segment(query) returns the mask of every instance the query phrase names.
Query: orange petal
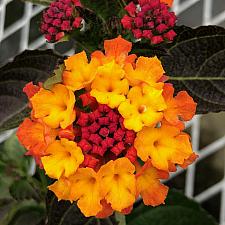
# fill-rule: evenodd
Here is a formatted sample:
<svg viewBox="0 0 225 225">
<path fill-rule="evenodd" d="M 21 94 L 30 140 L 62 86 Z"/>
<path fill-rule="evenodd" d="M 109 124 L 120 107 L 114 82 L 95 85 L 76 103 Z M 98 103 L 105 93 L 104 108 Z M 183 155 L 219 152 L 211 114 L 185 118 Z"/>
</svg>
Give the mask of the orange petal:
<svg viewBox="0 0 225 225">
<path fill-rule="evenodd" d="M 17 136 L 20 142 L 28 151 L 27 155 L 31 155 L 37 158 L 46 154 L 46 150 L 47 146 L 55 140 L 57 133 L 57 131 L 46 126 L 43 122 L 39 121 L 33 121 L 28 118 L 26 118 L 20 125 L 17 131 Z"/>
<path fill-rule="evenodd" d="M 23 91 L 27 96 L 29 98 L 33 97 L 35 93 L 36 94 L 40 89 L 40 86 L 34 85 L 33 82 L 28 82 L 30 83 L 27 83 L 23 89 Z"/>
<path fill-rule="evenodd" d="M 137 150 L 137 154 L 144 162 L 151 158 L 151 164 L 158 169 L 167 171 L 171 168 L 171 164 L 177 164 L 182 165 L 186 159 L 188 159 L 191 155 L 193 153 L 190 141 L 189 135 L 180 132 L 178 128 L 171 126 L 164 125 L 158 128 L 154 128 L 144 127 L 137 135 L 134 145 Z"/>
<path fill-rule="evenodd" d="M 107 203 L 105 199 L 103 199 L 102 201 L 101 199 L 102 210 L 95 216 L 98 218 L 106 218 L 112 215 L 114 211 L 111 206 L 111 204 Z"/>
<path fill-rule="evenodd" d="M 63 74 L 63 84 L 67 86 L 70 89 L 74 91 L 79 90 L 86 87 L 91 84 L 95 77 L 97 68 L 99 64 L 98 60 L 94 58 L 92 59 L 90 63 L 88 63 L 88 60 L 85 52 L 83 51 L 81 52 L 76 54 L 72 56 L 65 60 L 65 64 L 66 68 Z"/>
<path fill-rule="evenodd" d="M 120 158 L 114 161 L 110 161 L 106 164 L 101 167 L 98 173 L 100 177 L 101 186 L 100 188 L 102 196 L 106 199 L 108 203 L 110 203 L 113 209 L 117 211 L 121 211 L 126 208 L 133 204 L 135 200 L 136 193 L 135 174 L 134 176 L 135 169 L 134 165 L 126 158 Z"/>
<path fill-rule="evenodd" d="M 168 192 L 168 187 L 160 183 L 160 179 L 167 179 L 169 175 L 167 172 L 161 171 L 153 167 L 150 161 L 147 161 L 139 173 L 138 172 L 136 176 L 137 182 L 137 192 L 142 196 L 144 204 L 147 205 L 156 206 L 158 205 L 163 204 Z"/>
<path fill-rule="evenodd" d="M 131 50 L 132 46 L 132 43 L 124 39 L 120 36 L 117 37 L 117 38 L 109 40 L 105 40 L 104 43 L 105 55 L 99 51 L 95 51 L 92 55 L 93 59 L 95 57 L 103 64 L 107 63 L 113 60 L 115 60 L 118 64 L 122 65 L 125 63 L 133 63 L 136 58 L 136 55 L 133 54 L 128 56 L 128 54 Z"/>
<path fill-rule="evenodd" d="M 173 2 L 173 0 L 159 0 L 164 3 L 166 3 L 170 8 L 172 6 Z"/>
<path fill-rule="evenodd" d="M 184 169 L 185 169 L 195 161 L 199 156 L 197 154 L 193 153 L 189 158 L 185 160 L 183 164 L 179 166 L 182 167 Z"/>
<path fill-rule="evenodd" d="M 182 130 L 183 128 L 184 130 L 184 122 L 182 121 L 187 121 L 191 119 L 194 115 L 196 110 L 196 104 L 186 91 L 182 91 L 178 93 L 176 97 L 173 97 L 174 91 L 174 87 L 170 84 L 165 84 L 163 88 L 163 96 L 165 100 L 167 107 L 164 111 L 164 120 L 169 124 L 176 126 Z"/>
<path fill-rule="evenodd" d="M 77 200 L 78 200 L 77 204 L 83 214 L 87 217 L 91 216 L 95 216 L 102 211 L 103 206 L 100 202 L 102 199 L 100 195 L 99 182 L 100 182 L 97 173 L 91 168 L 79 168 L 75 174 L 71 177 L 72 184 L 71 195 L 72 199 Z"/>
<path fill-rule="evenodd" d="M 55 181 L 52 185 L 48 186 L 48 189 L 54 192 L 58 199 L 58 201 L 63 200 L 71 200 L 69 201 L 73 202 L 73 199 L 71 197 L 71 191 L 72 183 L 70 179 L 69 178 L 61 177 L 59 180 Z"/>
</svg>

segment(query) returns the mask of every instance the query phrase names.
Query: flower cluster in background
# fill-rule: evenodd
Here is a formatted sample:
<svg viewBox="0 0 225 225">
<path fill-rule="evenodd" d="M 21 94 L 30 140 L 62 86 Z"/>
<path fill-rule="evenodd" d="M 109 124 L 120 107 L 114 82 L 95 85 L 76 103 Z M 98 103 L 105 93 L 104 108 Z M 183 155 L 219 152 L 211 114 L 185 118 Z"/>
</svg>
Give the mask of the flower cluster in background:
<svg viewBox="0 0 225 225">
<path fill-rule="evenodd" d="M 131 33 L 133 37 L 138 40 L 148 40 L 150 44 L 154 45 L 164 42 L 172 42 L 176 35 L 174 28 L 177 19 L 175 13 L 170 11 L 173 0 L 133 0 L 127 2 L 127 4 L 123 10 L 123 15 L 115 15 L 111 19 L 118 17 L 119 26 L 123 33 Z M 89 12 L 94 13 L 87 8 L 81 6 L 80 0 L 57 0 L 52 2 L 48 8 L 44 12 L 40 29 L 48 42 L 56 42 L 63 38 L 65 35 L 69 35 L 78 29 L 82 28 L 83 15 L 79 12 L 78 7 L 81 7 L 86 10 L 83 13 Z M 107 29 L 112 29 L 110 34 L 114 33 L 113 27 L 108 26 Z M 106 24 L 110 21 L 104 20 Z"/>
<path fill-rule="evenodd" d="M 176 35 L 175 31 L 173 29 L 175 25 L 176 21 L 176 17 L 174 13 L 169 11 L 169 7 L 166 2 L 158 0 L 138 0 L 138 4 L 135 4 L 132 0 L 125 8 L 129 15 L 125 15 L 122 19 L 121 22 L 125 30 L 131 30 L 131 31 L 136 39 L 141 39 L 141 38 L 150 40 L 152 44 L 159 44 L 165 41 L 172 41 Z"/>
<path fill-rule="evenodd" d="M 41 24 L 40 29 L 43 34 L 48 42 L 56 42 L 63 38 L 66 34 L 70 33 L 75 29 L 81 28 L 82 26 L 81 21 L 82 23 L 82 17 L 80 17 L 79 13 L 76 9 L 76 7 L 81 7 L 80 1 L 78 0 L 57 0 L 52 2 L 48 8 L 43 13 L 42 23 Z"/>
<path fill-rule="evenodd" d="M 196 156 L 192 149 L 189 135 L 183 132 L 184 122 L 190 120 L 195 112 L 196 104 L 186 91 L 181 91 L 175 97 L 173 85 L 164 82 L 166 78 L 162 65 L 157 57 L 138 57 L 130 53 L 132 44 L 120 37 L 111 40 L 106 40 L 104 45 L 105 53 L 98 51 L 93 52 L 89 61 L 85 52 L 77 53 L 64 61 L 65 69 L 62 75 L 62 82 L 56 84 L 49 90 L 43 88 L 41 84 L 37 85 L 30 83 L 25 86 L 24 91 L 28 97 L 32 111 L 30 118 L 25 119 L 18 129 L 17 135 L 20 141 L 28 150 L 27 154 L 34 156 L 37 162 L 45 171 L 48 176 L 57 180 L 48 188 L 55 193 L 59 200 L 77 201 L 77 205 L 85 216 L 96 216 L 100 218 L 106 217 L 117 211 L 126 214 L 130 212 L 137 197 L 141 195 L 146 205 L 156 206 L 164 203 L 169 188 L 162 184 L 160 180 L 168 178 L 170 172 L 175 171 L 177 165 L 185 168 L 195 160 Z"/>
</svg>

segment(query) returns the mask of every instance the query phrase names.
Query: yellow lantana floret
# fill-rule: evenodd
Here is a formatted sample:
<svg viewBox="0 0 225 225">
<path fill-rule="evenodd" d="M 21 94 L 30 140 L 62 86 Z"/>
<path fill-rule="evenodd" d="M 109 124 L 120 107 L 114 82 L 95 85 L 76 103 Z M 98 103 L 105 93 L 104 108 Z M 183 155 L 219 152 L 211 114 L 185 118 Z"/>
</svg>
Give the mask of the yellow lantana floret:
<svg viewBox="0 0 225 225">
<path fill-rule="evenodd" d="M 136 132 L 140 131 L 144 126 L 154 126 L 164 117 L 162 112 L 166 107 L 162 94 L 163 91 L 147 85 L 144 85 L 143 87 L 136 86 L 130 89 L 129 93 L 128 93 L 126 101 L 121 103 L 118 109 L 120 113 L 124 119 L 124 126 L 128 129 L 133 130 Z"/>
<path fill-rule="evenodd" d="M 158 169 L 168 171 L 171 164 L 173 165 L 177 164 L 182 165 L 193 153 L 190 141 L 188 135 L 180 132 L 179 128 L 172 126 L 163 125 L 162 127 L 156 128 L 145 127 L 138 133 L 134 143 L 134 145 L 137 150 L 137 154 L 144 162 L 151 158 L 152 165 Z"/>
<path fill-rule="evenodd" d="M 65 60 L 65 66 L 66 66 L 65 70 L 63 74 L 63 84 L 67 86 L 70 89 L 74 91 L 79 90 L 83 88 L 88 87 L 95 77 L 97 68 L 99 64 L 98 60 L 96 58 L 92 58 L 89 64 L 88 61 L 85 51 L 81 51 L 83 52 L 74 55 Z"/>
<path fill-rule="evenodd" d="M 156 56 L 151 58 L 140 56 L 137 60 L 135 69 L 131 63 L 125 65 L 124 69 L 126 73 L 125 77 L 129 80 L 130 85 L 134 86 L 139 85 L 142 83 L 145 83 L 149 85 L 157 88 L 161 88 L 163 87 L 163 83 L 162 82 L 158 82 L 163 75 L 164 74 L 164 70 L 159 59 Z"/>
<path fill-rule="evenodd" d="M 74 93 L 65 86 L 61 84 L 55 84 L 52 89 L 52 91 L 41 88 L 30 100 L 32 105 L 34 118 L 41 118 L 44 122 L 46 124 L 50 127 L 53 128 L 58 128 L 60 125 L 63 129 L 65 128 L 71 124 L 72 124 L 75 119 L 75 113 L 74 109 L 75 99 Z"/>
<path fill-rule="evenodd" d="M 136 193 L 136 182 L 134 172 L 135 172 L 135 168 L 133 164 L 128 159 L 124 157 L 125 158 L 120 158 L 114 161 L 111 161 L 101 167 L 98 173 L 100 177 L 101 185 L 101 193 L 105 198 L 107 202 L 111 204 L 111 207 L 115 210 L 120 212 L 124 209 L 129 207 L 134 204 Z"/>
<path fill-rule="evenodd" d="M 124 71 L 119 65 L 114 62 L 116 61 L 111 62 L 99 67 L 98 68 L 96 77 L 92 84 L 91 88 L 92 88 L 91 92 L 90 92 L 93 97 L 95 97 L 98 102 L 102 104 L 106 104 L 110 107 L 113 108 L 118 107 L 118 106 L 121 102 L 125 100 L 125 96 L 128 92 L 129 88 L 128 82 L 124 77 Z"/>
<path fill-rule="evenodd" d="M 62 175 L 66 177 L 68 177 L 76 172 L 77 169 L 82 162 L 83 162 L 84 158 L 81 148 L 74 142 L 63 138 L 64 139 L 54 141 L 52 144 L 50 144 L 46 150 L 46 154 L 49 156 L 45 156 L 41 158 L 42 163 L 47 175 L 52 178 L 59 179 Z"/>
</svg>

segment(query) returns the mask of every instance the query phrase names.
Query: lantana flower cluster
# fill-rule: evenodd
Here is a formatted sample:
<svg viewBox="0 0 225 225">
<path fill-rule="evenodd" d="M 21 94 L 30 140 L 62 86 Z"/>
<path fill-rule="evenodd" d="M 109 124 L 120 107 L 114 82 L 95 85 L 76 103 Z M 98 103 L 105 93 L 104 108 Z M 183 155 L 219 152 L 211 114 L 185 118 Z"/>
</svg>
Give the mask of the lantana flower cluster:
<svg viewBox="0 0 225 225">
<path fill-rule="evenodd" d="M 49 7 L 43 12 L 43 16 L 42 21 L 40 28 L 40 30 L 44 35 L 47 41 L 50 42 L 56 42 L 63 38 L 66 34 L 68 34 L 75 29 L 81 29 L 82 25 L 82 21 L 83 19 L 84 18 L 80 17 L 79 11 L 75 8 L 77 7 L 81 7 L 81 4 L 79 0 L 57 0 L 55 1 L 50 3 Z"/>
<path fill-rule="evenodd" d="M 93 52 L 89 61 L 84 51 L 71 56 L 64 61 L 65 67 L 62 77 L 62 82 L 53 85 L 51 89 L 44 89 L 41 84 L 35 85 L 31 82 L 25 86 L 24 91 L 29 99 L 29 104 L 32 110 L 30 118 L 26 118 L 19 127 L 17 133 L 20 143 L 26 147 L 28 155 L 32 155 L 36 161 L 45 171 L 47 175 L 56 180 L 48 188 L 55 193 L 59 200 L 68 200 L 72 202 L 76 202 L 82 213 L 86 216 L 95 216 L 101 218 L 109 216 L 115 211 L 125 214 L 130 212 L 136 199 L 141 196 L 146 205 L 156 206 L 163 204 L 168 192 L 168 187 L 161 183 L 161 180 L 168 178 L 170 172 L 176 171 L 176 165 L 185 168 L 195 160 L 196 156 L 192 149 L 189 135 L 184 132 L 184 121 L 190 120 L 195 112 L 196 104 L 186 91 L 181 91 L 174 96 L 173 84 L 165 83 L 166 76 L 160 61 L 156 56 L 151 58 L 129 54 L 133 44 L 120 37 L 104 42 L 105 53 L 98 51 Z"/>
<path fill-rule="evenodd" d="M 122 25 L 123 25 L 124 29 L 129 30 L 133 33 L 134 38 L 139 39 L 145 39 L 150 40 L 151 44 L 159 44 L 165 41 L 172 41 L 176 35 L 174 28 L 177 19 L 175 13 L 169 11 L 172 1 L 164 0 L 166 1 L 154 0 L 138 0 L 138 3 L 131 1 L 125 8 L 128 14 L 123 17 L 121 21 Z"/>
</svg>

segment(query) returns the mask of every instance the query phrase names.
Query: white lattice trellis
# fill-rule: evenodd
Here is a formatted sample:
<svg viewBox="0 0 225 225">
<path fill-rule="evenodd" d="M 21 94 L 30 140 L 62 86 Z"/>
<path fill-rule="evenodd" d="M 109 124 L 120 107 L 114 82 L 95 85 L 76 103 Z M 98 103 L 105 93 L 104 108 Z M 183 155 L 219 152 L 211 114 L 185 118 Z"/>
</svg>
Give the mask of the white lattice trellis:
<svg viewBox="0 0 225 225">
<path fill-rule="evenodd" d="M 185 194 L 190 197 L 195 199 L 201 203 L 205 201 L 218 193 L 222 193 L 221 195 L 220 218 L 220 224 L 225 225 L 225 177 L 220 181 L 202 192 L 196 196 L 194 196 L 194 188 L 195 178 L 196 164 L 207 157 L 214 154 L 220 150 L 225 146 L 225 136 L 217 140 L 200 150 L 199 148 L 200 132 L 200 120 L 201 116 L 197 116 L 186 126 L 191 128 L 191 132 L 193 147 L 195 151 L 199 154 L 199 158 L 196 163 L 191 166 L 187 169 L 185 181 Z M 13 34 L 20 30 L 21 39 L 20 39 L 18 53 L 26 49 L 37 49 L 45 44 L 45 40 L 41 35 L 36 39 L 29 44 L 30 23 L 31 19 L 40 13 L 44 8 L 43 6 L 34 6 L 30 3 L 24 3 L 24 11 L 22 17 L 12 24 L 6 28 L 4 28 L 5 21 L 6 15 L 6 7 L 13 0 L 1 0 L 0 5 L 0 48 L 1 46 L 1 42 L 8 39 Z M 200 26 L 200 24 L 207 25 L 211 24 L 220 25 L 225 21 L 225 9 L 221 12 L 216 15 L 213 15 L 213 7 L 216 0 L 174 0 L 173 9 L 176 13 L 176 14 L 182 18 L 182 14 L 188 10 L 195 7 L 199 3 L 203 4 L 201 8 L 202 16 L 201 21 L 198 21 Z M 180 169 L 175 173 L 169 178 L 172 179 L 175 177 L 184 171 Z M 0 142 L 7 138 L 10 133 L 6 134 L 0 136 Z M 225 0 L 217 0 L 221 5 L 225 5 Z M 54 45 L 47 44 L 47 48 L 54 48 Z M 72 50 L 71 52 L 67 52 L 67 54 L 74 52 Z M 0 53 L 4 55 L 4 51 Z"/>
</svg>

